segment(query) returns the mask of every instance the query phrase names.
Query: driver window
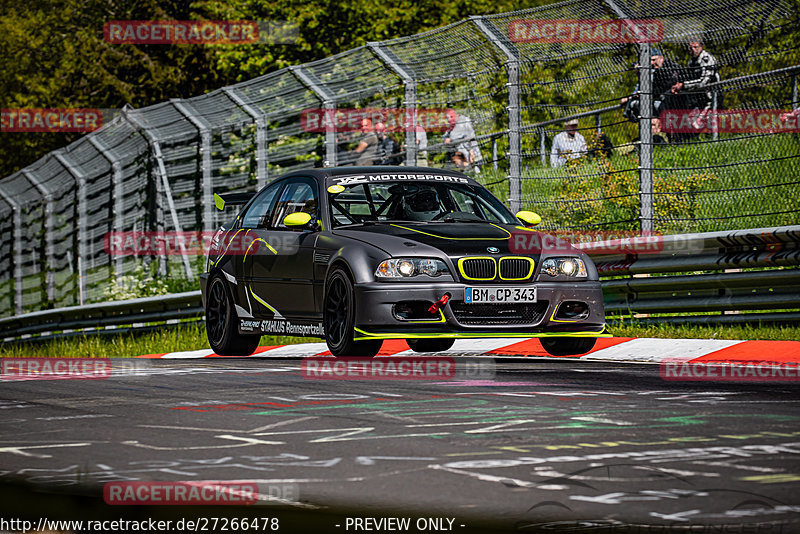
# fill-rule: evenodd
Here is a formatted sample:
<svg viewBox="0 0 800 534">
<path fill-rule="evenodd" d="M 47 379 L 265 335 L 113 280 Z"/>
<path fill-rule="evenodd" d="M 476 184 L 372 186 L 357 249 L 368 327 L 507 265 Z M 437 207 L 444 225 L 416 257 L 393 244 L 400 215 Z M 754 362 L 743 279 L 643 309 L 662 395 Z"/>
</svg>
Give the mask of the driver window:
<svg viewBox="0 0 800 534">
<path fill-rule="evenodd" d="M 283 183 L 272 185 L 259 195 L 247 211 L 242 220 L 242 228 L 254 228 L 265 227 L 269 217 L 270 207 L 277 194 L 282 189 Z"/>
<path fill-rule="evenodd" d="M 306 182 L 294 182 L 287 185 L 274 208 L 271 223 L 271 227 L 279 229 L 289 229 L 284 225 L 283 221 L 286 216 L 298 212 L 304 212 L 309 214 L 312 220 L 317 220 L 318 217 L 317 212 L 318 203 L 316 193 L 312 185 Z"/>
</svg>

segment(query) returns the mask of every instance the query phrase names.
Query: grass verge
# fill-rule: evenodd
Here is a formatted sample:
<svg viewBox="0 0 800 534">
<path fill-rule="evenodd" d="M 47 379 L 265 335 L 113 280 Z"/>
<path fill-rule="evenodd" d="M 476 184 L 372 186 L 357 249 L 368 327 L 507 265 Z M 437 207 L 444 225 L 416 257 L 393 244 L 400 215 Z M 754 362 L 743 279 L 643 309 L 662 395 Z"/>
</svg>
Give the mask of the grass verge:
<svg viewBox="0 0 800 534">
<path fill-rule="evenodd" d="M 0 357 L 133 357 L 141 355 L 207 349 L 208 345 L 204 325 L 186 325 L 144 334 L 116 336 L 87 336 L 53 340 L 44 342 L 8 343 L 0 346 Z M 614 324 L 608 329 L 614 336 L 621 337 L 757 340 L 800 340 L 800 326 L 793 325 L 777 326 L 760 326 L 732 325 L 716 326 L 694 325 L 646 325 L 633 323 Z M 263 336 L 260 344 L 264 346 L 319 342 L 320 339 L 276 336 Z"/>
</svg>

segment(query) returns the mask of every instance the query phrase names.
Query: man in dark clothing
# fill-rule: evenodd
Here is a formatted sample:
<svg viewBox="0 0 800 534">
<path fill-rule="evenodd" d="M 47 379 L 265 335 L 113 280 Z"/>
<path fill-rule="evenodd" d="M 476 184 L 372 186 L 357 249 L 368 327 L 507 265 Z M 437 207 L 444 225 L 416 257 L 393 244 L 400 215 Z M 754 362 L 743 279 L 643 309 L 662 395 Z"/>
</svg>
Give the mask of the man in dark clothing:
<svg viewBox="0 0 800 534">
<path fill-rule="evenodd" d="M 653 48 L 651 56 L 651 66 L 653 70 L 653 94 L 654 116 L 658 116 L 664 111 L 671 109 L 685 109 L 686 105 L 685 98 L 676 94 L 680 89 L 680 84 L 683 80 L 684 71 L 682 67 L 670 60 L 665 58 L 659 49 Z"/>
<path fill-rule="evenodd" d="M 378 140 L 378 147 L 377 152 L 379 165 L 399 165 L 402 160 L 402 156 L 400 153 L 400 147 L 390 136 L 386 134 L 386 128 L 384 124 L 379 122 L 375 126 L 375 130 Z"/>
</svg>

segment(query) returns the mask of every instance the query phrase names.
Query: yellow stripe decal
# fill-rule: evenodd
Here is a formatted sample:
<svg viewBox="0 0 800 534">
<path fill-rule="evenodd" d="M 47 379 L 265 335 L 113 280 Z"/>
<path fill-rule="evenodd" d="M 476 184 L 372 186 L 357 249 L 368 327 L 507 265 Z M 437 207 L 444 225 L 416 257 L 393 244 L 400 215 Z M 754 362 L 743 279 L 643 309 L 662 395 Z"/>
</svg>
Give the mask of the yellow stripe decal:
<svg viewBox="0 0 800 534">
<path fill-rule="evenodd" d="M 447 338 L 521 338 L 560 337 L 593 338 L 605 338 L 612 337 L 611 333 L 606 333 L 604 328 L 602 332 L 592 332 L 588 331 L 578 332 L 550 332 L 528 333 L 503 333 L 483 332 L 479 333 L 475 332 L 421 333 L 373 333 L 362 330 L 358 328 L 353 328 L 357 333 L 362 335 L 352 339 L 357 340 L 382 339 L 414 339 Z"/>
<path fill-rule="evenodd" d="M 441 239 L 450 240 L 459 240 L 474 241 L 477 239 L 474 237 L 466 237 L 460 238 L 452 237 L 448 237 L 426 232 L 412 228 L 407 227 L 396 224 L 391 224 L 391 226 L 418 233 L 434 237 Z M 501 230 L 507 234 L 507 237 L 497 238 L 487 238 L 489 237 L 480 238 L 480 240 L 508 240 L 512 234 L 505 229 L 493 223 L 489 223 L 493 226 Z"/>
</svg>

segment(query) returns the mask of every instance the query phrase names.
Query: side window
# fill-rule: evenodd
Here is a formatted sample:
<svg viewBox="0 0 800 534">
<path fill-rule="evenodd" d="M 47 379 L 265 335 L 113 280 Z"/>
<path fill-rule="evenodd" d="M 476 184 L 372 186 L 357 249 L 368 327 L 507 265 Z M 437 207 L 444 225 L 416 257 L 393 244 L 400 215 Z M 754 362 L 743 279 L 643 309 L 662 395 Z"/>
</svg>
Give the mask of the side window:
<svg viewBox="0 0 800 534">
<path fill-rule="evenodd" d="M 282 188 L 285 183 L 276 183 L 269 187 L 258 196 L 254 202 L 248 209 L 242 220 L 242 228 L 253 228 L 264 227 L 268 221 L 268 216 L 270 213 L 270 207 L 278 193 Z"/>
<path fill-rule="evenodd" d="M 288 215 L 298 212 L 304 212 L 309 214 L 312 220 L 318 219 L 318 202 L 315 188 L 309 183 L 304 181 L 290 182 L 284 190 L 275 206 L 271 220 L 271 228 L 288 229 L 283 223 L 284 218 Z"/>
</svg>

